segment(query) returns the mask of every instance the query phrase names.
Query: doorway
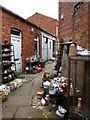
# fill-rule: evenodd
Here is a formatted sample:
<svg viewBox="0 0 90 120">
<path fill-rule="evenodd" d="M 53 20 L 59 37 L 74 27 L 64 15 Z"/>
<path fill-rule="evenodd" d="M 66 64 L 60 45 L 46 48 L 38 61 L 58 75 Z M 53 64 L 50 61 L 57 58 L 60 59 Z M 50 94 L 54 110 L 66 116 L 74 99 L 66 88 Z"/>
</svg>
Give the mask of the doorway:
<svg viewBox="0 0 90 120">
<path fill-rule="evenodd" d="M 17 72 L 21 72 L 22 70 L 22 48 L 21 43 L 22 45 L 21 31 L 16 29 L 11 29 L 11 42 L 14 47 L 15 63 L 16 65 L 16 70 Z"/>
<path fill-rule="evenodd" d="M 34 38 L 34 50 L 35 58 L 38 58 L 39 56 L 39 39 L 38 35 L 35 35 Z"/>
</svg>

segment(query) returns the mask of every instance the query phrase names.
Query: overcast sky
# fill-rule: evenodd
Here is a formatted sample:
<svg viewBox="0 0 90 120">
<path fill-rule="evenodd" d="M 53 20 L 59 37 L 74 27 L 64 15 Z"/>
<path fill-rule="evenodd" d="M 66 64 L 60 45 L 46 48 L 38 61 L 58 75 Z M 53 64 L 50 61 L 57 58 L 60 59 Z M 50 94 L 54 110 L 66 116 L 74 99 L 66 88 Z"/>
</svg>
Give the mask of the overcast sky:
<svg viewBox="0 0 90 120">
<path fill-rule="evenodd" d="M 27 18 L 31 16 L 32 15 L 37 12 L 43 14 L 47 16 L 49 16 L 53 18 L 58 19 L 58 0 L 0 0 L 0 6 L 1 4 L 4 8 L 5 7 L 13 12 L 26 19 Z"/>
</svg>

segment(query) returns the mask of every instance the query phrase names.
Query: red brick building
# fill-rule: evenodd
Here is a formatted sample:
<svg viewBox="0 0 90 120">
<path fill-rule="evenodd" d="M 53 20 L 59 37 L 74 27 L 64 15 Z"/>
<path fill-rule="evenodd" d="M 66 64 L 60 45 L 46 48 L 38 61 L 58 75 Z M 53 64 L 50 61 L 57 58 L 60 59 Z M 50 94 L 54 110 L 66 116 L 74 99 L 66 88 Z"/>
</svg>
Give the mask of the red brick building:
<svg viewBox="0 0 90 120">
<path fill-rule="evenodd" d="M 89 42 L 90 37 L 89 33 L 90 35 L 90 27 L 89 29 L 90 23 L 90 14 L 89 16 L 90 8 L 90 2 L 77 2 L 79 3 L 73 2 L 60 2 L 60 0 L 59 1 L 59 37 L 60 41 L 62 39 L 66 41 L 72 40 L 75 41 L 78 45 L 82 45 L 81 46 L 90 50 L 90 42 Z"/>
<path fill-rule="evenodd" d="M 59 0 L 59 40 L 61 41 L 63 39 L 64 42 L 63 45 L 64 46 L 66 47 L 66 42 L 70 41 L 71 40 L 75 42 L 76 42 L 77 45 L 81 45 L 84 48 L 90 51 L 90 1 L 88 2 L 81 2 L 83 1 L 77 2 L 60 2 L 62 0 Z M 72 90 L 75 90 L 75 98 L 76 96 L 76 89 L 78 88 L 80 91 L 80 96 L 78 96 L 82 98 L 82 106 L 81 110 L 83 114 L 82 113 L 82 117 L 84 113 L 84 117 L 86 117 L 90 119 L 90 95 L 88 91 L 90 91 L 90 86 L 89 88 L 90 80 L 90 62 L 84 61 L 86 57 L 84 55 L 83 57 L 79 56 L 80 57 L 83 59 L 80 62 L 77 58 L 77 55 L 76 58 L 77 61 L 75 61 L 70 63 L 71 69 L 71 70 L 68 67 L 69 62 L 67 61 L 69 60 L 68 58 L 67 49 L 66 49 L 63 47 L 62 64 L 62 74 L 68 78 L 69 74 L 70 73 L 70 85 L 71 83 L 73 84 L 75 88 Z M 78 100 L 76 99 L 72 99 L 76 102 Z M 75 105 L 74 102 L 71 106 L 73 106 Z M 71 88 L 70 91 L 71 93 Z M 69 103 L 71 102 L 70 100 Z M 71 111 L 73 112 L 72 109 Z M 68 71 L 70 70 L 70 72 Z M 68 105 L 70 106 L 70 104 Z M 61 46 L 60 47 L 61 49 Z"/>
<path fill-rule="evenodd" d="M 56 36 L 55 50 L 56 51 L 58 51 L 58 47 L 59 49 L 58 44 L 59 46 L 58 41 L 59 43 L 58 36 L 58 20 L 50 17 L 36 12 L 36 13 L 31 16 L 28 18 L 26 19 L 29 21 L 35 24 L 39 27 L 45 30 L 50 33 L 51 33 Z"/>
<path fill-rule="evenodd" d="M 58 21 L 55 19 L 44 15 L 36 12 L 35 14 L 34 14 L 28 18 L 26 19 L 31 22 L 32 22 L 41 28 L 51 33 L 56 36 L 58 36 L 56 34 L 57 30 L 56 32 L 58 25 Z"/>
<path fill-rule="evenodd" d="M 34 55 L 35 53 L 35 49 L 38 49 L 37 52 L 38 50 L 38 55 L 42 57 L 42 34 L 46 34 L 47 38 L 49 37 L 47 36 L 54 37 L 52 38 L 56 39 L 55 35 L 51 34 L 53 33 L 47 32 L 47 31 L 28 21 L 18 15 L 7 9 L 1 6 L 0 9 L 0 23 L 1 23 L 0 27 L 1 33 L 0 38 L 2 39 L 2 43 L 6 42 L 11 43 L 17 41 L 17 43 L 15 43 L 16 47 L 15 52 L 16 55 L 20 54 L 20 56 L 21 61 L 19 61 L 21 64 L 21 69 L 24 70 L 25 64 L 25 59 L 28 57 L 30 57 Z M 37 47 L 35 48 L 35 46 L 37 42 L 38 41 Z M 20 50 L 20 53 L 19 52 Z"/>
</svg>

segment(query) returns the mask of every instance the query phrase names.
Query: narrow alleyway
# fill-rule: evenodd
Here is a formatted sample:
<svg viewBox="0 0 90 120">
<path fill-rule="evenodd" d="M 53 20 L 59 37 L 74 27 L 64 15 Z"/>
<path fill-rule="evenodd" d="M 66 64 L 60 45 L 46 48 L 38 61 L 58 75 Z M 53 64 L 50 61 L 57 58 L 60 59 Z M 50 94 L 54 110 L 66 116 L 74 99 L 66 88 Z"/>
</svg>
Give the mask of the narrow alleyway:
<svg viewBox="0 0 90 120">
<path fill-rule="evenodd" d="M 3 118 L 46 118 L 47 116 L 44 115 L 43 110 L 44 109 L 34 108 L 32 105 L 32 98 L 33 98 L 37 95 L 37 91 L 40 90 L 42 81 L 42 78 L 45 71 L 48 71 L 50 73 L 55 73 L 54 68 L 55 62 L 53 61 L 48 61 L 45 66 L 45 67 L 42 72 L 35 74 L 29 74 L 23 75 L 26 77 L 22 79 L 24 80 L 23 85 L 19 88 L 11 92 L 6 102 L 3 102 L 2 115 Z M 49 111 L 48 117 L 50 118 L 58 118 L 58 116 L 54 113 L 56 112 L 51 111 L 50 113 Z M 41 108 L 43 108 L 42 106 Z M 47 108 L 46 110 L 48 110 Z"/>
</svg>

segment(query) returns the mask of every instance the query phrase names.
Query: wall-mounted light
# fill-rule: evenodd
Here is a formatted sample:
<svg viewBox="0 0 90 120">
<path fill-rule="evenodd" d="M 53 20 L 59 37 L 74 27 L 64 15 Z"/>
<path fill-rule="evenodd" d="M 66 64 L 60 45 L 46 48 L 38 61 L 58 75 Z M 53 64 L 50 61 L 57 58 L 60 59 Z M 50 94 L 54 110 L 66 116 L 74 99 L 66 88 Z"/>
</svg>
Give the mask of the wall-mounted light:
<svg viewBox="0 0 90 120">
<path fill-rule="evenodd" d="M 61 20 L 65 19 L 64 18 L 63 12 L 61 15 Z"/>
<path fill-rule="evenodd" d="M 31 32 L 35 31 L 34 30 L 34 28 L 31 28 Z"/>
</svg>

